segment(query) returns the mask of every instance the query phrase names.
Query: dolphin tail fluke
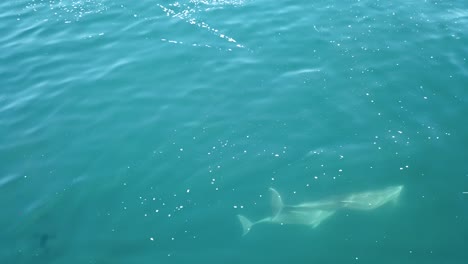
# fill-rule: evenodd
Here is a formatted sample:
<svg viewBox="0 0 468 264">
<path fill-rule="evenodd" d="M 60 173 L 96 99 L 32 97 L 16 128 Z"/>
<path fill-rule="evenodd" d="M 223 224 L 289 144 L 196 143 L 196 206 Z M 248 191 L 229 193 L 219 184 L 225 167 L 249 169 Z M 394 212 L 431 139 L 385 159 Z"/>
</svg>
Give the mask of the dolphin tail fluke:
<svg viewBox="0 0 468 264">
<path fill-rule="evenodd" d="M 254 224 L 254 223 L 244 216 L 242 215 L 237 215 L 238 218 L 242 226 L 243 232 L 243 234 L 241 235 L 245 236 L 251 229 Z"/>
<path fill-rule="evenodd" d="M 277 216 L 280 213 L 284 206 L 284 204 L 280 195 L 274 188 L 269 188 L 269 192 L 270 190 L 272 200 L 271 201 L 272 205 L 273 217 Z"/>
</svg>

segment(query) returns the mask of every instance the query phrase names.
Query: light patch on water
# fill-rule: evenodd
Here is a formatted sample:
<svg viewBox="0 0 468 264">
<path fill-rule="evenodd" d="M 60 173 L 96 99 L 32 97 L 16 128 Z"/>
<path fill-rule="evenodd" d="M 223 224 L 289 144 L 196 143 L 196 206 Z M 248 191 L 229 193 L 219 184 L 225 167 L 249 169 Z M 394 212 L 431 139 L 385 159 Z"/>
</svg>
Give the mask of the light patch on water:
<svg viewBox="0 0 468 264">
<path fill-rule="evenodd" d="M 63 22 L 67 24 L 78 21 L 90 14 L 98 14 L 103 12 L 108 9 L 105 3 L 107 0 L 31 0 L 26 4 L 25 9 L 26 11 L 41 12 L 47 12 L 47 19 L 54 19 Z"/>
<path fill-rule="evenodd" d="M 215 6 L 234 5 L 242 5 L 246 2 L 243 0 L 190 0 L 189 2 L 197 5 L 201 4 L 209 6 Z"/>
<path fill-rule="evenodd" d="M 234 37 L 226 35 L 219 30 L 196 17 L 197 14 L 215 9 L 221 9 L 227 6 L 240 6 L 244 4 L 244 0 L 190 0 L 189 3 L 174 2 L 167 5 L 157 4 L 167 16 L 180 19 L 181 20 L 200 29 L 207 31 L 228 43 L 235 48 L 245 48 L 244 45 L 240 44 Z M 214 47 L 213 45 L 197 43 L 186 43 L 189 45 L 196 47 L 205 47 L 210 48 Z M 160 39 L 163 41 L 174 44 L 186 44 L 183 42 L 175 40 Z M 228 52 L 233 50 L 231 48 L 227 48 Z"/>
</svg>

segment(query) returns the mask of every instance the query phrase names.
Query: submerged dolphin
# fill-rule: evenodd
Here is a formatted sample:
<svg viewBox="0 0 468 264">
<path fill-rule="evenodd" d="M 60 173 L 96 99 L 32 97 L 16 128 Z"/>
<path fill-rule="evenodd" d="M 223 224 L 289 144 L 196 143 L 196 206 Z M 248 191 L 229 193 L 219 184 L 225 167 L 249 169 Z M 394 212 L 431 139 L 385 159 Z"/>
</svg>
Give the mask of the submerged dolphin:
<svg viewBox="0 0 468 264">
<path fill-rule="evenodd" d="M 362 192 L 348 195 L 341 201 L 343 207 L 346 208 L 356 210 L 370 210 L 375 209 L 391 201 L 396 202 L 400 194 L 403 189 L 402 185 L 398 186 L 392 186 L 381 190 L 373 191 Z"/>
<path fill-rule="evenodd" d="M 330 208 L 334 209 L 345 208 L 355 210 L 371 210 L 376 209 L 384 205 L 389 202 L 396 202 L 400 195 L 403 189 L 403 185 L 397 186 L 392 186 L 382 189 L 370 191 L 354 193 L 350 194 L 318 201 L 305 203 L 296 206 L 296 207 L 319 208 Z"/>
<path fill-rule="evenodd" d="M 335 210 L 328 209 L 325 205 L 322 209 L 320 206 L 314 207 L 303 206 L 306 204 L 301 204 L 293 206 L 291 205 L 284 205 L 280 195 L 275 189 L 271 188 L 269 190 L 272 196 L 272 201 L 273 216 L 262 219 L 255 222 L 250 221 L 249 219 L 242 215 L 238 215 L 238 219 L 240 220 L 243 230 L 243 235 L 246 235 L 254 225 L 262 223 L 291 224 L 306 225 L 314 228 L 318 226 L 321 222 L 334 214 Z"/>
<path fill-rule="evenodd" d="M 317 227 L 320 223 L 334 214 L 338 209 L 363 210 L 370 210 L 378 208 L 391 201 L 396 201 L 404 187 L 401 185 L 399 186 L 394 186 L 379 190 L 354 193 L 348 195 L 294 205 L 285 205 L 282 200 L 280 194 L 273 188 L 269 189 L 272 197 L 271 204 L 272 202 L 273 215 L 254 222 L 242 215 L 237 215 L 243 229 L 243 235 L 246 235 L 254 225 L 262 223 L 291 224 L 297 224 L 309 226 L 313 228 Z"/>
</svg>

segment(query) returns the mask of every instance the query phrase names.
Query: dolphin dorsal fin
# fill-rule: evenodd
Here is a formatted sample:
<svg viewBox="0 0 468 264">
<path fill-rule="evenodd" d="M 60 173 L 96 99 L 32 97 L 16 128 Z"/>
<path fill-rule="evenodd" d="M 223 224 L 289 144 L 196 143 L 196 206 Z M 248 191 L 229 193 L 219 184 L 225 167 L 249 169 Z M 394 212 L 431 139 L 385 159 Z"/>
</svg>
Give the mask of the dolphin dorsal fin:
<svg viewBox="0 0 468 264">
<path fill-rule="evenodd" d="M 269 188 L 269 190 L 271 194 L 271 201 L 272 205 L 273 217 L 277 216 L 280 213 L 284 206 L 282 199 L 279 193 L 273 188 Z"/>
</svg>

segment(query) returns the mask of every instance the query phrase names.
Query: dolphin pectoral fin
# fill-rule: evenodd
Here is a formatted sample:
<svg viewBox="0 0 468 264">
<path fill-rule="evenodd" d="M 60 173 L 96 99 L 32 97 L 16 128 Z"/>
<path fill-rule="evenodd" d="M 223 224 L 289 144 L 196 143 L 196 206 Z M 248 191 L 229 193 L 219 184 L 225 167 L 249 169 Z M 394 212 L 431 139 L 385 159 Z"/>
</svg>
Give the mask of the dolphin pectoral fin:
<svg viewBox="0 0 468 264">
<path fill-rule="evenodd" d="M 354 202 L 350 201 L 339 201 L 339 205 L 342 207 L 347 207 Z"/>
<path fill-rule="evenodd" d="M 320 220 L 318 221 L 314 221 L 311 223 L 309 225 L 311 229 L 314 229 L 319 226 L 322 221 Z"/>
<path fill-rule="evenodd" d="M 254 224 L 254 223 L 244 216 L 242 215 L 237 215 L 238 218 L 242 226 L 243 232 L 242 236 L 245 236 L 251 229 Z"/>
<path fill-rule="evenodd" d="M 397 187 L 398 189 L 398 193 L 395 198 L 394 198 L 392 202 L 393 202 L 393 205 L 398 205 L 401 198 L 400 197 L 402 189 L 403 191 L 403 187 L 402 185 Z"/>
<path fill-rule="evenodd" d="M 271 203 L 272 207 L 273 217 L 277 216 L 280 213 L 284 206 L 284 204 L 280 195 L 274 188 L 269 188 L 269 190 L 271 194 Z"/>
<path fill-rule="evenodd" d="M 392 198 L 391 204 L 394 206 L 397 206 L 399 204 L 400 198 L 398 195 L 397 198 L 396 196 L 393 200 Z"/>
</svg>

